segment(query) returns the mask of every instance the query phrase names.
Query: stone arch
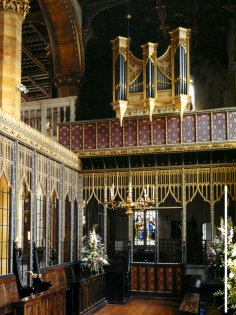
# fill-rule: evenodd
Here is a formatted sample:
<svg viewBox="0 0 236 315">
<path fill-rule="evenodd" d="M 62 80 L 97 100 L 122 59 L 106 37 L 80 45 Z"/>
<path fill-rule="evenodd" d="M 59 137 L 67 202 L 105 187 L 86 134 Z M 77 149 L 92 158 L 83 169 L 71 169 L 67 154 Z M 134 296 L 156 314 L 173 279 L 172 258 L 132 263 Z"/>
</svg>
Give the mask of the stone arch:
<svg viewBox="0 0 236 315">
<path fill-rule="evenodd" d="M 74 0 L 43 0 L 39 3 L 46 22 L 51 45 L 54 70 L 54 80 L 57 90 L 58 97 L 64 97 L 78 94 L 78 86 L 81 77 L 84 71 L 84 53 L 82 37 L 80 25 L 81 19 L 79 12 L 78 3 Z"/>
</svg>

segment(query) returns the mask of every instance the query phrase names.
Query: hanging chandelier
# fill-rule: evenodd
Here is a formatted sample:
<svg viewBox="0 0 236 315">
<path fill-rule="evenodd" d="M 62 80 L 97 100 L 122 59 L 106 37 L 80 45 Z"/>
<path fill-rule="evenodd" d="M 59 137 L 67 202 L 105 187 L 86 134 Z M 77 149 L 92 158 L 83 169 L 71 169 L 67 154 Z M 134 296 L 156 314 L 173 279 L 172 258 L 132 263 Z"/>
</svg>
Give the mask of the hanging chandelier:
<svg viewBox="0 0 236 315">
<path fill-rule="evenodd" d="M 115 191 L 114 182 L 111 187 L 109 189 L 110 197 L 110 201 L 109 201 L 105 198 L 103 205 L 107 207 L 107 208 L 115 210 L 120 209 L 125 209 L 128 216 L 132 215 L 134 209 L 144 210 L 147 208 L 155 207 L 155 188 L 154 185 L 151 189 L 148 184 L 147 186 L 142 188 L 142 193 L 140 197 L 135 201 L 132 200 L 132 185 L 130 182 L 128 188 L 128 192 L 126 200 L 116 200 L 115 197 Z"/>
</svg>

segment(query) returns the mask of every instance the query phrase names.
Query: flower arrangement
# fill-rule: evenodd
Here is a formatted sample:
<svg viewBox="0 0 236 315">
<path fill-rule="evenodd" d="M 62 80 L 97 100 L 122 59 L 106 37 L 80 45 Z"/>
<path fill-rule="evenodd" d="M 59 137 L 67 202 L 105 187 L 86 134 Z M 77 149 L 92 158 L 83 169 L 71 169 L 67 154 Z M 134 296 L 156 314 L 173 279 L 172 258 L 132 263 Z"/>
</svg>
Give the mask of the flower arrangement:
<svg viewBox="0 0 236 315">
<path fill-rule="evenodd" d="M 92 229 L 89 233 L 89 236 L 85 236 L 83 240 L 82 256 L 81 265 L 82 270 L 90 271 L 93 273 L 97 274 L 104 271 L 104 266 L 110 265 L 109 264 L 104 248 L 104 244 L 101 243 L 101 237 L 97 234 L 96 233 L 96 225 L 94 225 Z"/>
<path fill-rule="evenodd" d="M 228 258 L 227 262 L 228 268 L 228 287 L 227 285 L 228 291 L 228 307 L 233 310 L 236 315 L 236 243 L 234 239 L 234 232 L 236 232 L 232 222 L 231 218 L 229 218 L 227 223 L 228 229 L 227 227 L 228 247 Z M 224 240 L 225 236 L 224 221 L 225 220 L 221 219 L 220 226 L 218 229 L 218 235 L 214 239 L 209 249 L 208 254 L 209 267 L 208 268 L 209 271 L 214 271 L 223 285 L 224 281 Z M 213 295 L 217 296 L 224 295 L 224 290 L 219 290 Z"/>
</svg>

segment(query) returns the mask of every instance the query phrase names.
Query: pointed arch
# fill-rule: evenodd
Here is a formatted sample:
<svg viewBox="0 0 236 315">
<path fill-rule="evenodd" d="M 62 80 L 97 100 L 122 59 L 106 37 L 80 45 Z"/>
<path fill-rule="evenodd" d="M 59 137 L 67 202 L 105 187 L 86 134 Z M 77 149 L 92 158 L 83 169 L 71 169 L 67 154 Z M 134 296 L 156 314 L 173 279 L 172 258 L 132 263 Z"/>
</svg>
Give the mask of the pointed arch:
<svg viewBox="0 0 236 315">
<path fill-rule="evenodd" d="M 18 201 L 17 203 L 16 220 L 16 229 L 15 233 L 16 237 L 16 241 L 19 248 L 26 250 L 29 249 L 29 243 L 31 227 L 30 217 L 31 205 L 31 192 L 29 191 L 29 187 L 26 182 L 22 179 L 20 187 L 18 189 L 18 193 L 17 197 Z"/>
<path fill-rule="evenodd" d="M 0 273 L 1 275 L 9 273 L 8 272 L 9 249 L 10 225 L 9 219 L 10 209 L 10 187 L 6 177 L 4 173 L 3 173 L 0 178 L 0 227 L 1 231 L 0 236 Z"/>
<path fill-rule="evenodd" d="M 74 245 L 73 256 L 73 260 L 75 261 L 79 259 L 78 255 L 78 251 L 79 235 L 79 223 L 78 225 L 79 220 L 78 203 L 76 199 L 74 201 L 74 230 L 73 237 Z"/>
<path fill-rule="evenodd" d="M 35 241 L 36 245 L 38 248 L 42 248 L 45 246 L 46 236 L 46 197 L 44 193 L 41 185 L 38 185 L 36 192 L 36 203 L 35 220 L 34 229 Z"/>
<path fill-rule="evenodd" d="M 65 234 L 64 241 L 64 262 L 69 262 L 70 260 L 70 256 L 71 252 L 70 247 L 71 249 L 71 235 L 72 237 L 71 230 L 72 226 L 71 225 L 71 202 L 69 198 L 69 196 L 67 193 L 65 200 L 65 231 L 64 236 Z"/>
<path fill-rule="evenodd" d="M 57 256 L 58 251 L 58 247 L 59 227 L 59 202 L 57 194 L 55 189 L 54 189 L 51 194 L 50 201 L 50 228 L 49 244 L 50 258 L 50 264 L 53 265 L 57 263 L 58 261 L 58 254 Z"/>
<path fill-rule="evenodd" d="M 12 188 L 10 181 L 9 175 L 8 174 L 5 168 L 5 167 L 4 165 L 0 172 L 0 178 L 2 178 L 2 175 L 4 177 L 6 182 L 7 182 L 7 186 L 10 188 Z"/>
</svg>

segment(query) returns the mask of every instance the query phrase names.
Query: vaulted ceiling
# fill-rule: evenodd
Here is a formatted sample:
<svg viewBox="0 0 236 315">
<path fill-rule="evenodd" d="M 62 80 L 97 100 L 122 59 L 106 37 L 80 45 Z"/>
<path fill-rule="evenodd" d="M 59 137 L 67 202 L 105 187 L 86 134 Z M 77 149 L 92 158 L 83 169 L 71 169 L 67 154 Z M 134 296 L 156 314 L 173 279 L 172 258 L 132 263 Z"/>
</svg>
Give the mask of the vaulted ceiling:
<svg viewBox="0 0 236 315">
<path fill-rule="evenodd" d="M 104 117 L 112 115 L 109 105 L 111 98 L 111 49 L 110 40 L 119 35 L 131 37 L 131 49 L 138 57 L 141 52 L 140 45 L 148 41 L 159 42 L 158 50 L 161 54 L 169 44 L 169 32 L 179 26 L 192 28 L 191 51 L 191 57 L 194 62 L 194 57 L 209 58 L 216 58 L 227 65 L 227 36 L 231 20 L 236 19 L 236 6 L 234 0 L 181 0 L 177 1 L 169 0 L 77 0 L 82 10 L 82 21 L 83 41 L 85 49 L 85 74 L 81 71 L 82 78 L 78 78 L 81 88 L 81 111 L 85 118 L 90 115 L 94 108 L 94 103 L 102 104 Z M 31 0 L 31 9 L 23 25 L 22 64 L 22 82 L 30 92 L 22 96 L 26 100 L 38 100 L 57 96 L 57 91 L 52 83 L 57 73 L 54 60 L 56 55 L 51 52 L 54 45 L 53 38 L 48 29 L 48 18 L 41 9 L 48 0 Z M 62 17 L 61 22 L 68 27 Z M 104 103 L 108 105 L 104 110 Z M 57 21 L 61 20 L 59 15 Z"/>
</svg>

